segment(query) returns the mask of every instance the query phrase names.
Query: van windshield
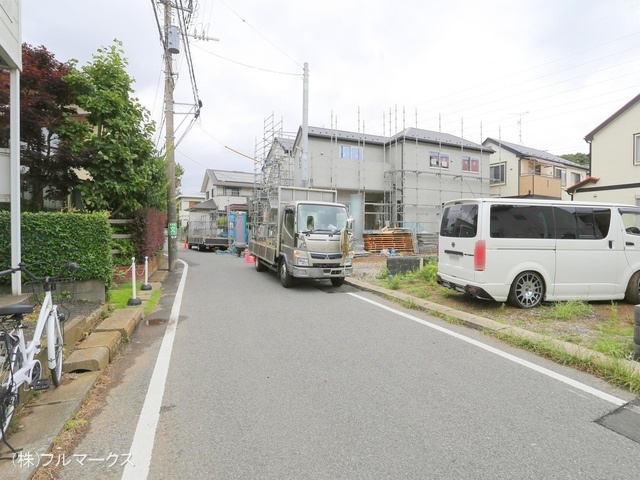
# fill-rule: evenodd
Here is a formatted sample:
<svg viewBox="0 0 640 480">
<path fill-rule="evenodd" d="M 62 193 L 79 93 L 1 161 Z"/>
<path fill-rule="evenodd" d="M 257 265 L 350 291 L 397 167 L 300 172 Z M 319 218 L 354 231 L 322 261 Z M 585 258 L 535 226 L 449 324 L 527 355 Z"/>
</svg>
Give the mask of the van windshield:
<svg viewBox="0 0 640 480">
<path fill-rule="evenodd" d="M 440 235 L 446 237 L 464 237 L 468 238 L 475 237 L 477 233 L 478 204 L 461 204 L 446 207 L 443 213 L 441 225 Z"/>
</svg>

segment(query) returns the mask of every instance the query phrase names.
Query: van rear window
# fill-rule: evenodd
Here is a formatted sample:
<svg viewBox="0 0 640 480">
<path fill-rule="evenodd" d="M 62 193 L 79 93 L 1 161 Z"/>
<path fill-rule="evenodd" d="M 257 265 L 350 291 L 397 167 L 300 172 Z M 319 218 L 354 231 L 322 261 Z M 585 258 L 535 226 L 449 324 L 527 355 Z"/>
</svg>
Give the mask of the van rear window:
<svg viewBox="0 0 640 480">
<path fill-rule="evenodd" d="M 459 205 L 453 205 L 445 208 L 442 219 L 441 226 L 440 235 L 446 237 L 460 237 L 471 238 L 476 236 L 477 232 L 478 204 L 461 204 Z"/>
</svg>

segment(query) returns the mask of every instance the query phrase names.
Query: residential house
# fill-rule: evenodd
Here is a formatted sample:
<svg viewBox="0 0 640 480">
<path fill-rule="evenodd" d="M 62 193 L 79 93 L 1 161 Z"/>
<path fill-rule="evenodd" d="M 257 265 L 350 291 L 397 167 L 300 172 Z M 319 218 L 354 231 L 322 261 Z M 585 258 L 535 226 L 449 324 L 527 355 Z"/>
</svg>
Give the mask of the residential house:
<svg viewBox="0 0 640 480">
<path fill-rule="evenodd" d="M 490 196 L 507 197 L 529 197 L 570 200 L 570 196 L 567 192 L 567 188 L 585 179 L 588 173 L 588 167 L 562 158 L 544 151 L 521 145 L 488 137 L 483 143 L 484 147 L 494 149 L 490 162 Z"/>
<path fill-rule="evenodd" d="M 247 205 L 247 199 L 253 194 L 255 174 L 247 172 L 218 170 L 207 169 L 203 181 L 201 191 L 205 196 L 205 201 L 213 200 L 220 210 L 225 210 L 230 204 L 239 205 Z"/>
<path fill-rule="evenodd" d="M 188 210 L 195 205 L 202 202 L 205 198 L 204 194 L 192 194 L 188 195 L 184 194 L 181 194 L 176 197 L 176 201 L 178 208 L 178 223 L 179 231 L 182 232 L 186 228 L 188 220 L 189 215 Z"/>
<path fill-rule="evenodd" d="M 308 127 L 307 178 L 302 179 L 301 150 L 302 132 L 300 128 L 288 155 L 280 162 L 266 161 L 265 179 L 268 183 L 277 176 L 271 175 L 276 167 L 292 176 L 290 185 L 301 186 L 305 181 L 309 187 L 337 189 L 338 201 L 347 204 L 355 220 L 355 233 L 359 238 L 363 231 L 392 226 L 409 228 L 416 232 L 436 233 L 439 228 L 439 218 L 442 202 L 462 197 L 477 197 L 489 195 L 489 160 L 492 149 L 449 134 L 414 128 L 410 128 L 390 137 L 315 127 Z"/>
<path fill-rule="evenodd" d="M 590 168 L 591 176 L 578 183 L 572 185 L 569 191 L 575 200 L 611 202 L 640 205 L 640 148 L 640 93 L 585 136 L 585 140 L 590 144 Z"/>
</svg>

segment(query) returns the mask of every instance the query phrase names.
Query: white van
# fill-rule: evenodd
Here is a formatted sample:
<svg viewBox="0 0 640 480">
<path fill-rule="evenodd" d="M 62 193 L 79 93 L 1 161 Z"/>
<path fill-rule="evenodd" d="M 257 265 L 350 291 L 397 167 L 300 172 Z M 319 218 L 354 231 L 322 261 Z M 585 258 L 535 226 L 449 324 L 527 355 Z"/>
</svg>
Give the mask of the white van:
<svg viewBox="0 0 640 480">
<path fill-rule="evenodd" d="M 438 253 L 438 283 L 477 298 L 502 302 L 507 301 L 521 308 L 536 307 L 541 301 L 580 300 L 614 300 L 623 299 L 633 304 L 640 304 L 640 207 L 617 204 L 495 198 L 455 200 L 444 204 L 440 229 Z"/>
</svg>

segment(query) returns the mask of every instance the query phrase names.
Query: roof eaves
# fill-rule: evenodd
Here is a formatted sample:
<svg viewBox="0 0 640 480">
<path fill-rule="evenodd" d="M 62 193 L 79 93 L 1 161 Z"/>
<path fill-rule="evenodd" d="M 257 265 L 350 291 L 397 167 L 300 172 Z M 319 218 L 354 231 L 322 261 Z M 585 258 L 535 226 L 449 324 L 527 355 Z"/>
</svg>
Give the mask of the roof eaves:
<svg viewBox="0 0 640 480">
<path fill-rule="evenodd" d="M 583 180 L 571 186 L 567 187 L 566 191 L 570 194 L 574 193 L 576 190 L 590 183 L 596 183 L 599 181 L 599 177 L 589 176 Z"/>
<path fill-rule="evenodd" d="M 632 99 L 603 122 L 585 136 L 584 138 L 586 142 L 590 143 L 593 139 L 595 135 L 618 117 L 635 105 L 640 99 L 640 93 Z"/>
</svg>

